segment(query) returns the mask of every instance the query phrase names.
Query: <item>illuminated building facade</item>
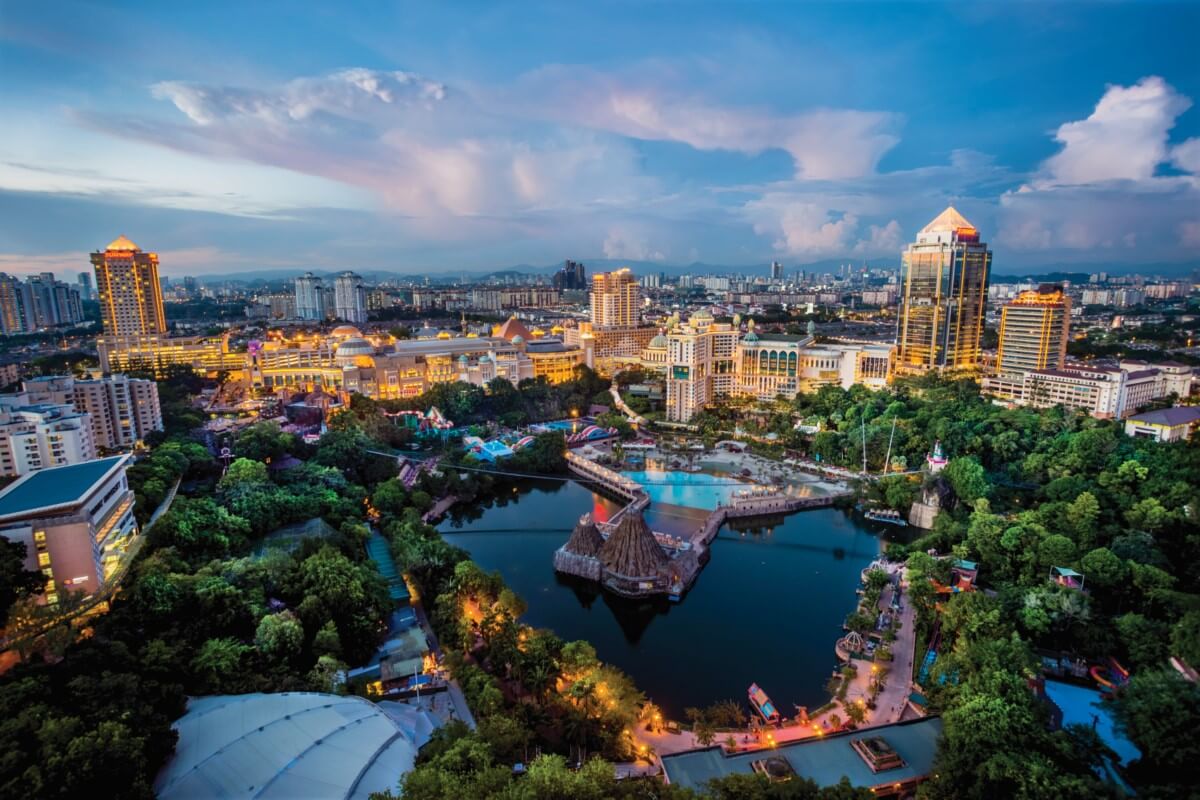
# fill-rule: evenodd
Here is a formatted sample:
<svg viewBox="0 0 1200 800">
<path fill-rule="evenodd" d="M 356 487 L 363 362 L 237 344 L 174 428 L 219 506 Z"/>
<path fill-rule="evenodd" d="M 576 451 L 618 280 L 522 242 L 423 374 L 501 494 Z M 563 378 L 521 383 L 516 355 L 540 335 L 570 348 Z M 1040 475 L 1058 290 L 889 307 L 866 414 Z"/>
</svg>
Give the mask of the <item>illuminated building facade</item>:
<svg viewBox="0 0 1200 800">
<path fill-rule="evenodd" d="M 666 375 L 666 412 L 669 420 L 685 422 L 709 404 L 731 396 L 751 397 L 761 401 L 769 401 L 781 396 L 790 399 L 830 384 L 846 388 L 859 384 L 880 389 L 890 383 L 894 374 L 895 346 L 885 344 L 814 344 L 814 337 L 779 334 L 758 334 L 751 320 L 745 337 L 731 325 L 713 322 L 711 317 L 699 314 L 667 334 Z"/>
<path fill-rule="evenodd" d="M 102 336 L 97 338 L 97 349 L 102 370 L 107 373 L 148 370 L 159 376 L 163 376 L 170 367 L 178 365 L 188 366 L 198 373 L 212 374 L 243 369 L 246 362 L 245 354 L 231 351 L 229 347 L 229 335 L 216 337 L 172 337 L 155 335 L 145 336 Z"/>
<path fill-rule="evenodd" d="M 978 369 L 991 261 L 991 253 L 975 228 L 951 206 L 920 231 L 915 243 L 909 245 L 903 255 L 898 340 L 899 349 L 897 369 L 909 374 L 933 371 Z"/>
<path fill-rule="evenodd" d="M 640 289 L 636 278 L 630 269 L 624 268 L 613 272 L 593 274 L 591 298 L 591 321 L 594 328 L 611 327 L 636 327 L 640 321 L 639 303 L 640 299 Z"/>
<path fill-rule="evenodd" d="M 133 512 L 134 496 L 125 475 L 130 456 L 122 455 L 30 473 L 0 491 L 0 537 L 26 544 L 26 569 L 41 570 L 47 581 L 41 600 L 50 604 L 57 603 L 61 591 L 81 591 L 89 596 L 104 588 L 127 559 L 136 552 L 132 547 L 139 531 Z"/>
<path fill-rule="evenodd" d="M 1060 286 L 1047 285 L 1035 290 L 1024 291 L 1001 308 L 1001 313 L 996 371 L 1002 373 L 1047 369 L 1061 369 L 1065 363 L 1071 303 Z"/>
<path fill-rule="evenodd" d="M 94 266 L 104 334 L 108 336 L 141 336 L 166 334 L 167 328 L 158 271 L 158 254 L 143 251 L 126 237 L 122 236 L 109 244 L 104 251 L 91 253 L 91 262 Z"/>
</svg>

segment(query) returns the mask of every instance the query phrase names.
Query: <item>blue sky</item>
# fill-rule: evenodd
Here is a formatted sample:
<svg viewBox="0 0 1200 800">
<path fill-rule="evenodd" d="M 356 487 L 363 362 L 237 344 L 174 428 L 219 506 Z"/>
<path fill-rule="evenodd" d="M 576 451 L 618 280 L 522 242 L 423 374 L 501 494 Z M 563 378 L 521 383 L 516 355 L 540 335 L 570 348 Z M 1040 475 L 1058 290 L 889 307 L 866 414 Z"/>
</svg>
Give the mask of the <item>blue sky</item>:
<svg viewBox="0 0 1200 800">
<path fill-rule="evenodd" d="M 160 254 L 166 275 L 219 274 L 251 269 L 360 268 L 420 274 L 603 257 L 673 264 L 800 265 L 826 260 L 893 259 L 923 224 L 952 202 L 983 231 L 1000 272 L 1100 264 L 1135 270 L 1140 263 L 1200 263 L 1200 60 L 1196 45 L 1200 6 L 1189 3 L 519 3 L 55 3 L 7 1 L 0 8 L 0 268 L 14 273 L 86 268 L 86 253 L 122 233 Z"/>
</svg>

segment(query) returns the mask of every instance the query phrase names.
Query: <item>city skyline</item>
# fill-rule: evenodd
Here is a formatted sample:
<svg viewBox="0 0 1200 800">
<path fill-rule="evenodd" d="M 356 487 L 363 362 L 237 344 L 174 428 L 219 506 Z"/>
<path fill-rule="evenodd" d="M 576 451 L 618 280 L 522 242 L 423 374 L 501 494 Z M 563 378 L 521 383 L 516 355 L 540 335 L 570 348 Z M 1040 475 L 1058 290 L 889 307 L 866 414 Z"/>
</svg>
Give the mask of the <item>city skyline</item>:
<svg viewBox="0 0 1200 800">
<path fill-rule="evenodd" d="M 664 6 L 631 17 L 626 9 L 521 11 L 406 7 L 335 18 L 311 6 L 282 23 L 270 9 L 228 7 L 219 15 L 225 34 L 198 51 L 192 34 L 214 24 L 174 8 L 92 9 L 53 15 L 33 7 L 6 10 L 0 47 L 11 79 L 0 91 L 13 121 L 0 136 L 0 270 L 18 274 L 86 270 L 86 255 L 119 233 L 153 244 L 169 277 L 271 269 L 436 274 L 603 258 L 653 264 L 803 265 L 833 260 L 899 262 L 900 251 L 936 209 L 953 204 L 978 225 L 994 249 L 999 275 L 1076 264 L 1122 271 L 1147 263 L 1187 266 L 1200 244 L 1200 115 L 1192 106 L 1200 88 L 1186 36 L 1200 12 L 1187 4 L 1171 4 L 1172 26 L 1129 6 L 852 4 L 698 9 L 684 20 Z M 147 44 L 97 68 L 86 44 L 96 29 L 114 28 Z M 947 24 L 974 43 L 969 53 L 938 46 Z M 273 34 L 280 23 L 293 34 L 301 60 Z M 1155 48 L 1132 46 L 1152 33 Z"/>
</svg>

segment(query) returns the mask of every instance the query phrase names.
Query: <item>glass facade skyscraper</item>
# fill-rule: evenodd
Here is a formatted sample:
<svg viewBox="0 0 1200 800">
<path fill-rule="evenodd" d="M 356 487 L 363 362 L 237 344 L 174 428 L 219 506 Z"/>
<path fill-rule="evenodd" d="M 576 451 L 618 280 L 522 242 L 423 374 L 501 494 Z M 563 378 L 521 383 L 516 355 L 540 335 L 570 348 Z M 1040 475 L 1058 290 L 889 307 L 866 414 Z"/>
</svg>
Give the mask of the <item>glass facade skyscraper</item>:
<svg viewBox="0 0 1200 800">
<path fill-rule="evenodd" d="M 902 293 L 899 314 L 897 370 L 906 373 L 978 369 L 992 254 L 981 240 L 978 230 L 951 206 L 921 230 L 915 243 L 909 245 L 902 257 Z"/>
</svg>

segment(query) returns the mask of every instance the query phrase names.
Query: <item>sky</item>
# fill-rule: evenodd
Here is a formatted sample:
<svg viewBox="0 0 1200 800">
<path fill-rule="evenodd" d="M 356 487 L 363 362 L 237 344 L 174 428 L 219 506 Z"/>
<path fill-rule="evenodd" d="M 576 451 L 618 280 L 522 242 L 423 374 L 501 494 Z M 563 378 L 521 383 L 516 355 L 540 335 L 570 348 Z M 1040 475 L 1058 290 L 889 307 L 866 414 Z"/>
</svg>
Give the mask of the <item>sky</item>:
<svg viewBox="0 0 1200 800">
<path fill-rule="evenodd" d="M 1132 272 L 1144 265 L 1200 265 L 1200 4 L 1018 2 L 658 3 L 150 2 L 87 3 L 3 0 L 0 11 L 0 271 L 85 271 L 88 253 L 122 234 L 160 255 L 164 275 L 234 274 L 249 270 L 351 269 L 430 274 L 549 264 L 568 258 L 762 268 L 773 259 L 793 268 L 820 261 L 897 263 L 903 246 L 949 203 L 956 206 L 992 245 L 997 273 L 1101 265 Z"/>
</svg>

